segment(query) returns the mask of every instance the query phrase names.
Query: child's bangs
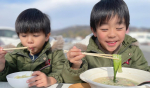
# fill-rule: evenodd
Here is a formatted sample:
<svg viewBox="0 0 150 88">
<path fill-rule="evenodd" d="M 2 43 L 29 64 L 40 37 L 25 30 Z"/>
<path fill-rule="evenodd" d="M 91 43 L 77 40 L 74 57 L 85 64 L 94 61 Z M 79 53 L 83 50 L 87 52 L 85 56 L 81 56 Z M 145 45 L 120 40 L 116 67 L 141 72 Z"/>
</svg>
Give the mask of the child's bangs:
<svg viewBox="0 0 150 88">
<path fill-rule="evenodd" d="M 108 21 L 116 16 L 118 17 L 118 23 L 120 24 L 124 23 L 124 18 L 123 20 L 124 17 L 123 16 L 118 14 L 114 12 L 111 12 L 107 13 L 103 15 L 98 19 L 100 19 L 98 23 L 97 21 L 98 25 L 96 26 L 101 26 L 103 24 L 108 23 Z"/>
<path fill-rule="evenodd" d="M 36 22 L 28 21 L 26 22 L 21 22 L 23 23 L 20 22 L 18 27 L 16 27 L 16 32 L 19 33 L 28 33 L 26 32 L 32 33 L 36 33 L 44 30 L 41 29 L 44 29 L 43 25 L 41 23 L 34 21 Z"/>
<path fill-rule="evenodd" d="M 45 34 L 46 32 L 49 33 L 50 29 L 50 22 L 47 16 L 44 14 L 38 11 L 34 11 L 30 10 L 32 11 L 26 11 L 20 14 L 17 19 L 16 22 L 16 24 L 15 25 L 17 34 L 22 33 L 27 33 L 27 32 L 31 33 L 35 33 L 43 31 Z M 46 31 L 47 30 L 49 31 Z"/>
<path fill-rule="evenodd" d="M 115 14 L 113 14 L 113 13 L 110 9 L 109 11 L 103 10 L 104 11 L 99 11 L 97 16 L 96 14 L 95 17 L 95 21 L 96 27 L 101 26 L 103 24 L 107 23 L 111 18 L 115 16 Z"/>
</svg>

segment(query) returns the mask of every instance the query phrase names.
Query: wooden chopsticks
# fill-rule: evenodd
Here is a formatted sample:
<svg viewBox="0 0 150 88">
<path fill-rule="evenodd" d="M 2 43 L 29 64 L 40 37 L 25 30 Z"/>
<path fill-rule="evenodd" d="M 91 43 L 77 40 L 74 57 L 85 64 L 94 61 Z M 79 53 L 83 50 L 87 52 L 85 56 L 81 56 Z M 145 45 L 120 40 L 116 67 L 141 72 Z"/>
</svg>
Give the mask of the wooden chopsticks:
<svg viewBox="0 0 150 88">
<path fill-rule="evenodd" d="M 117 59 L 118 60 L 120 58 L 113 58 L 113 55 L 109 54 L 105 54 L 93 53 L 82 52 L 82 54 L 87 55 L 100 57 L 112 59 Z M 69 50 L 64 50 L 64 53 L 67 53 L 68 51 Z"/>
<path fill-rule="evenodd" d="M 5 50 L 6 51 L 19 49 L 27 49 L 29 47 L 19 47 L 15 48 L 7 48 L 2 50 Z"/>
</svg>

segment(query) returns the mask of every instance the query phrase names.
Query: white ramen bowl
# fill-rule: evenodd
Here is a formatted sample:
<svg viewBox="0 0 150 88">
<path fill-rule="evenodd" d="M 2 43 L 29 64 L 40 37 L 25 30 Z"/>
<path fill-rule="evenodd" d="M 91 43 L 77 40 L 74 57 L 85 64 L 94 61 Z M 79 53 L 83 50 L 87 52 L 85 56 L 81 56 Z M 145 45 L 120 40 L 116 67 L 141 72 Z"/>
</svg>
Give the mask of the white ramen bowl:
<svg viewBox="0 0 150 88">
<path fill-rule="evenodd" d="M 14 88 L 28 88 L 28 83 L 25 82 L 31 78 L 35 77 L 33 76 L 31 76 L 30 75 L 34 72 L 32 71 L 24 71 L 20 72 L 17 72 L 9 74 L 6 76 L 8 83 Z M 17 79 L 14 77 L 19 76 L 23 76 L 21 75 L 25 75 L 30 77 Z"/>
<path fill-rule="evenodd" d="M 88 84 L 92 87 L 90 88 L 150 88 L 150 85 L 148 84 L 141 86 L 124 87 L 120 86 L 115 86 L 103 84 L 95 82 L 92 80 L 102 77 L 108 77 L 112 76 L 110 77 L 114 76 L 114 74 L 113 67 L 103 67 L 99 68 L 96 68 L 90 69 L 86 71 L 81 74 L 80 73 L 80 78 L 84 81 L 88 83 L 90 83 Z M 124 72 L 120 73 L 117 73 L 116 77 L 119 77 L 129 79 L 134 81 L 138 83 L 141 83 L 145 81 L 150 81 L 150 72 L 145 71 L 131 68 L 128 68 L 122 67 L 122 71 Z"/>
</svg>

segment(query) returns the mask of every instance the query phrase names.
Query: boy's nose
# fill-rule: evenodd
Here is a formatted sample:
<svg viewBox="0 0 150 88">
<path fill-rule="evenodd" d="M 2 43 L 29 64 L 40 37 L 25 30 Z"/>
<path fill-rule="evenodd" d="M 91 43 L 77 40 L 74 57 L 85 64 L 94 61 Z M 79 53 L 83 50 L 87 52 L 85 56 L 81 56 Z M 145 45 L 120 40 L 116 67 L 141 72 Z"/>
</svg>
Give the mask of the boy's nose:
<svg viewBox="0 0 150 88">
<path fill-rule="evenodd" d="M 108 37 L 112 38 L 116 37 L 116 34 L 114 30 L 110 30 L 108 34 Z"/>
<path fill-rule="evenodd" d="M 33 39 L 30 37 L 29 36 L 27 40 L 28 44 L 32 44 L 33 43 Z"/>
</svg>

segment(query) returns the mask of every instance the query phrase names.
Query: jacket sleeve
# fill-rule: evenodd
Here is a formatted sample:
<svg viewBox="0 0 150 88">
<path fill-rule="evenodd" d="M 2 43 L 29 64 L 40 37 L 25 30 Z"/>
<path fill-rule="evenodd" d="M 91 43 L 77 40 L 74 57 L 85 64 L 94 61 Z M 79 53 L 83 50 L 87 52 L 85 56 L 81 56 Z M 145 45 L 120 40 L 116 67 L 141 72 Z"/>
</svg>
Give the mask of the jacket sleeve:
<svg viewBox="0 0 150 88">
<path fill-rule="evenodd" d="M 3 71 L 1 72 L 0 73 L 0 81 L 7 81 L 6 78 L 7 75 L 9 74 L 17 71 L 16 66 L 15 62 L 16 64 L 16 59 L 12 57 L 13 56 L 9 53 L 8 52 L 5 56 L 6 62 L 5 63 L 5 67 Z"/>
<path fill-rule="evenodd" d="M 53 54 L 52 57 L 52 61 L 51 65 L 52 71 L 48 76 L 50 77 L 50 76 L 55 78 L 56 79 L 58 83 L 62 83 L 63 81 L 63 80 L 60 74 L 62 71 L 62 70 L 64 63 L 67 59 L 66 59 L 64 54 L 62 50 L 58 50 L 56 51 L 55 51 L 51 54 Z"/>
<path fill-rule="evenodd" d="M 65 83 L 79 83 L 84 82 L 80 79 L 79 75 L 80 77 L 80 74 L 88 69 L 88 64 L 86 60 L 85 59 L 81 60 L 83 61 L 82 66 L 80 69 L 76 70 L 72 69 L 70 66 L 70 64 L 68 60 L 65 62 L 64 67 L 62 71 L 62 76 L 64 80 Z"/>
<path fill-rule="evenodd" d="M 134 54 L 132 58 L 130 58 L 134 61 L 133 62 L 131 66 L 133 68 L 142 69 L 140 70 L 150 71 L 150 66 L 148 66 L 148 63 L 144 56 L 142 51 L 141 50 L 138 46 L 135 46 L 136 48 L 134 52 Z"/>
</svg>

